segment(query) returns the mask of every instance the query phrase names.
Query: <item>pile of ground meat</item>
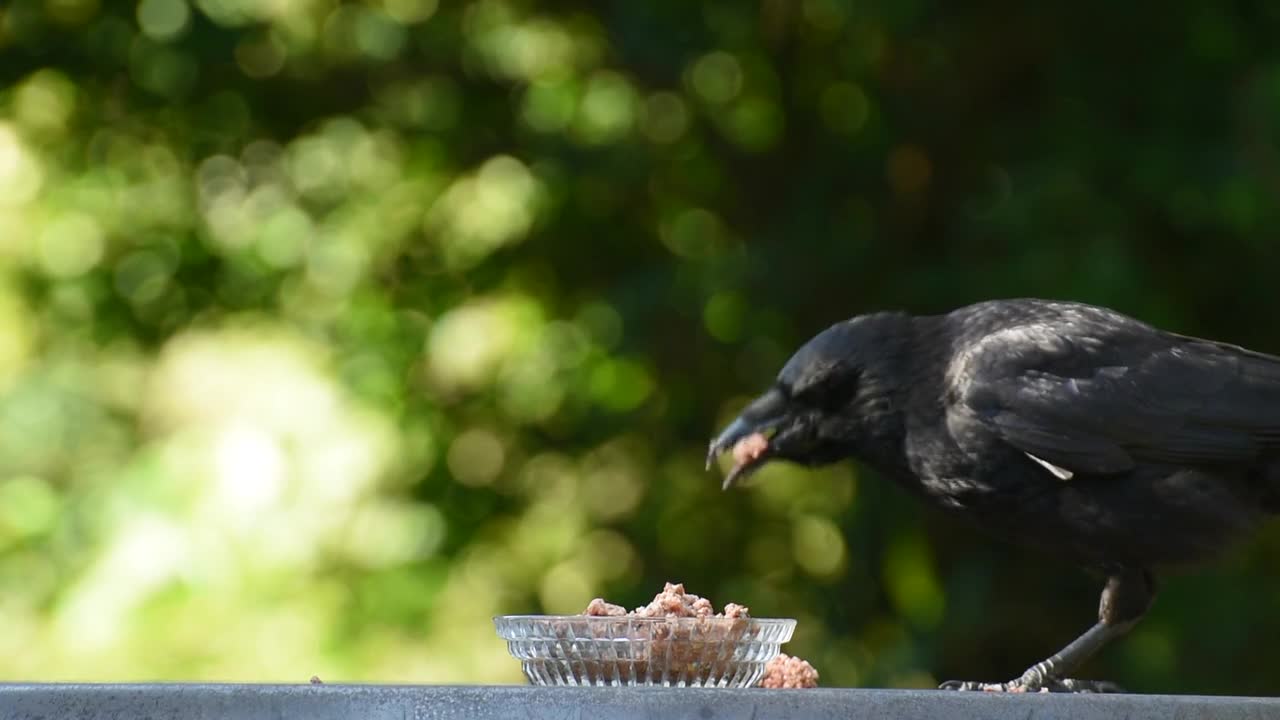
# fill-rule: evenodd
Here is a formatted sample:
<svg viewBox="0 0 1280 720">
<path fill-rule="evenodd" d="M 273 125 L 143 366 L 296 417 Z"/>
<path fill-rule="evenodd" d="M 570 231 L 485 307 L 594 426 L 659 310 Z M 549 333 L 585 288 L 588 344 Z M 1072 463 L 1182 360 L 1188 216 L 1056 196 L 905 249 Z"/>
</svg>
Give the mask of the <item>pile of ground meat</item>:
<svg viewBox="0 0 1280 720">
<path fill-rule="evenodd" d="M 723 671 L 728 658 L 718 656 L 709 659 L 703 656 L 707 641 L 712 638 L 725 642 L 732 642 L 745 631 L 750 616 L 747 606 L 729 602 L 719 614 L 709 599 L 687 592 L 681 583 L 666 583 L 664 589 L 647 605 L 629 612 L 623 607 L 595 597 L 583 612 L 585 616 L 627 618 L 694 618 L 707 621 L 698 627 L 662 626 L 650 628 L 650 637 L 653 642 L 652 657 L 669 657 L 674 668 L 688 677 L 702 681 Z M 807 661 L 781 654 L 765 666 L 764 675 L 757 685 L 766 688 L 811 688 L 817 686 L 818 673 Z M 627 670 L 643 675 L 656 670 L 647 661 L 649 657 L 637 657 Z M 586 668 L 591 675 L 611 675 L 619 672 L 619 667 Z"/>
<path fill-rule="evenodd" d="M 766 664 L 764 675 L 758 683 L 759 687 L 775 689 L 788 689 L 811 688 L 817 687 L 819 674 L 813 666 L 805 660 L 781 653 Z"/>
<path fill-rule="evenodd" d="M 749 617 L 748 607 L 732 603 L 727 604 L 722 613 L 716 613 L 713 605 L 708 599 L 686 592 L 683 583 L 666 583 L 663 591 L 657 595 L 647 606 L 641 606 L 629 614 L 622 606 L 611 604 L 600 598 L 593 599 L 583 613 L 587 616 L 622 616 L 680 618 L 684 617 L 737 619 Z"/>
</svg>

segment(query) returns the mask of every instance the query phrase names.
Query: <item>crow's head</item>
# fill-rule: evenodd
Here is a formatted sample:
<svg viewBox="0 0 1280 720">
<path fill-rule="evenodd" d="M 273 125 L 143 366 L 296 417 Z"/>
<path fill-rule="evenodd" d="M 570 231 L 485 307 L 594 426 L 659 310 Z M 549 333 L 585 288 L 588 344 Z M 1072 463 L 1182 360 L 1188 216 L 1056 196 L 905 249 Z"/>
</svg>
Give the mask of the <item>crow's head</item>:
<svg viewBox="0 0 1280 720">
<path fill-rule="evenodd" d="M 910 318 L 904 315 L 886 313 L 859 317 L 830 327 L 810 340 L 789 359 L 770 388 L 752 402 L 709 444 L 708 467 L 717 454 L 732 450 L 735 464 L 723 482 L 726 489 L 770 460 L 781 459 L 813 466 L 826 464 L 859 454 L 873 438 L 889 430 L 886 426 L 895 422 L 896 399 L 902 386 L 901 349 L 908 340 Z"/>
</svg>

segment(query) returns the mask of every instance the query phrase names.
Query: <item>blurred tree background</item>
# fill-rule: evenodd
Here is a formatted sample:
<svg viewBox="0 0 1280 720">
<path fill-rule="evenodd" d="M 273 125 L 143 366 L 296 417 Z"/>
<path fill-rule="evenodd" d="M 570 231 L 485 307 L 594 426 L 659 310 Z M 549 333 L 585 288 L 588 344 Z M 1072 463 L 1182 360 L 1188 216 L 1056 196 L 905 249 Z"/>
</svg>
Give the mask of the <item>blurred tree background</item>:
<svg viewBox="0 0 1280 720">
<path fill-rule="evenodd" d="M 1029 556 L 927 513 L 895 488 L 850 463 L 817 472 L 775 465 L 730 494 L 702 466 L 705 443 L 801 342 L 833 321 L 884 307 L 932 313 L 986 297 L 1031 295 L 1099 302 L 1173 329 L 1280 351 L 1275 309 L 1280 258 L 1280 6 L 1264 3 L 1135 5 L 983 3 L 961 9 L 921 0 L 559 2 L 411 0 L 8 0 L 0 12 L 0 679 L 171 679 L 519 682 L 519 668 L 493 633 L 492 614 L 578 611 L 596 594 L 637 606 L 672 579 L 703 595 L 801 621 L 790 651 L 813 660 L 828 685 L 930 686 L 947 678 L 1008 679 L 1093 622 L 1100 582 L 1051 558 Z M 1275 693 L 1275 662 L 1262 639 L 1280 637 L 1280 526 L 1215 565 L 1170 577 L 1148 620 L 1088 669 L 1142 691 Z"/>
</svg>

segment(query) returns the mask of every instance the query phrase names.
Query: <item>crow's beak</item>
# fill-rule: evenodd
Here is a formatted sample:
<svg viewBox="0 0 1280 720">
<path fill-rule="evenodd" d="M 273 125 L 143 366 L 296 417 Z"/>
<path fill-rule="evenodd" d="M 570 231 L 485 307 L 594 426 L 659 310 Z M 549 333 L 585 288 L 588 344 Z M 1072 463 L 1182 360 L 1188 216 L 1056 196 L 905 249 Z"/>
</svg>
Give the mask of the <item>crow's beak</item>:
<svg viewBox="0 0 1280 720">
<path fill-rule="evenodd" d="M 779 389 L 773 388 L 754 401 L 710 443 L 705 465 L 709 469 L 716 456 L 726 451 L 735 450 L 735 464 L 723 481 L 723 489 L 728 489 L 767 461 L 775 453 L 767 438 L 786 420 L 786 397 Z M 736 448 L 739 443 L 758 434 L 753 443 L 754 447 L 748 452 L 738 453 Z"/>
</svg>

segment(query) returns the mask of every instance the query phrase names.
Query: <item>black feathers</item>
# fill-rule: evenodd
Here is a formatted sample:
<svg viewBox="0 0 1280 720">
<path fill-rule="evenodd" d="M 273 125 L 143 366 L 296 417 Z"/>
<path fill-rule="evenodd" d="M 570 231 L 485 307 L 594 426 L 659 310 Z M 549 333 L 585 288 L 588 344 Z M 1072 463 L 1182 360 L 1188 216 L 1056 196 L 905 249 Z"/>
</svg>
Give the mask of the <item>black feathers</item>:
<svg viewBox="0 0 1280 720">
<path fill-rule="evenodd" d="M 939 506 L 963 513 L 1011 540 L 1034 544 L 1086 564 L 1139 566 L 1193 559 L 1210 553 L 1252 526 L 1278 492 L 1280 444 L 1280 359 L 1229 345 L 1168 333 L 1110 310 L 1079 304 L 1026 299 L 993 301 L 965 307 L 943 316 L 869 315 L 833 326 L 802 347 L 782 369 L 765 425 L 749 412 L 713 444 L 712 451 L 727 450 L 758 431 L 770 434 L 768 448 L 756 464 L 781 459 L 813 465 L 851 458 L 862 460 Z M 1178 536 L 1159 543 L 1161 533 Z"/>
<path fill-rule="evenodd" d="M 1029 300 L 979 303 L 943 316 L 915 318 L 899 314 L 866 315 L 827 329 L 798 350 L 781 371 L 776 385 L 711 442 L 710 455 L 731 450 L 736 460 L 725 487 L 767 462 L 785 460 L 814 465 L 857 457 L 930 503 L 966 517 L 988 531 L 1024 547 L 1101 570 L 1109 576 L 1096 625 L 1058 653 L 1008 683 L 956 682 L 943 687 L 986 690 L 1105 689 L 1105 685 L 1064 679 L 1093 653 L 1135 624 L 1156 592 L 1151 567 L 1204 559 L 1245 534 L 1280 505 L 1280 359 L 1228 345 L 1171 334 L 1109 310 L 1080 304 Z"/>
</svg>

